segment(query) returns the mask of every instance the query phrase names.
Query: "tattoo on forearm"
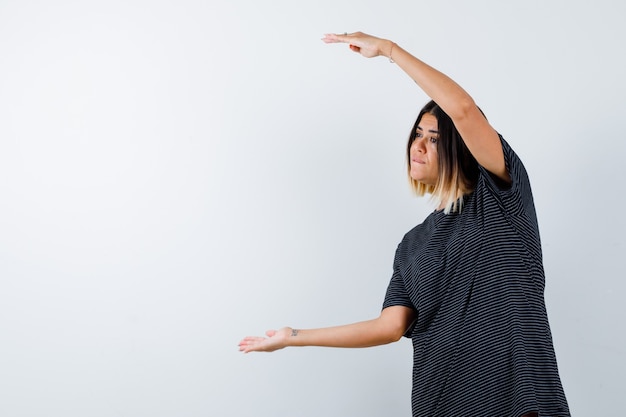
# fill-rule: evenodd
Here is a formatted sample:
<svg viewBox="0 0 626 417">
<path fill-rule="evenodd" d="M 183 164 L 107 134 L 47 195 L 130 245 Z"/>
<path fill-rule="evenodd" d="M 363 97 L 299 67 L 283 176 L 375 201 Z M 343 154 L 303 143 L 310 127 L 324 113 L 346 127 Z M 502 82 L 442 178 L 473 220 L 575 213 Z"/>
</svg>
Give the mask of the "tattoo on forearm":
<svg viewBox="0 0 626 417">
<path fill-rule="evenodd" d="M 292 336 L 297 336 L 299 332 L 299 330 L 297 329 L 292 329 L 291 336 L 294 337 Z"/>
</svg>

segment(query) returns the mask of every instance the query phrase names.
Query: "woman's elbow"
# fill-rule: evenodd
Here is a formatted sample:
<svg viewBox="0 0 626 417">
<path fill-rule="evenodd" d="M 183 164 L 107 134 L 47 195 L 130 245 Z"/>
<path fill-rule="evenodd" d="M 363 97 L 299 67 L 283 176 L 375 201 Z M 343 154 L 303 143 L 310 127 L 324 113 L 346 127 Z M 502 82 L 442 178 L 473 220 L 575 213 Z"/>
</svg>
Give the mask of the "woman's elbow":
<svg viewBox="0 0 626 417">
<path fill-rule="evenodd" d="M 402 328 L 398 327 L 393 327 L 386 330 L 385 335 L 385 344 L 393 343 L 399 341 L 402 337 L 406 331 Z"/>
<path fill-rule="evenodd" d="M 456 106 L 452 109 L 448 115 L 453 121 L 457 122 L 461 122 L 466 119 L 473 116 L 474 112 L 477 108 L 476 104 L 471 96 L 468 96 L 462 99 L 461 99 L 456 102 Z"/>
<path fill-rule="evenodd" d="M 384 343 L 390 343 L 399 341 L 404 336 L 416 317 L 415 311 L 407 307 L 399 306 L 389 307 L 383 310 L 379 319 L 378 320 L 379 326 Z"/>
<path fill-rule="evenodd" d="M 400 340 L 401 340 L 405 333 L 405 329 L 401 328 L 398 328 L 394 333 L 392 342 L 396 342 Z"/>
</svg>

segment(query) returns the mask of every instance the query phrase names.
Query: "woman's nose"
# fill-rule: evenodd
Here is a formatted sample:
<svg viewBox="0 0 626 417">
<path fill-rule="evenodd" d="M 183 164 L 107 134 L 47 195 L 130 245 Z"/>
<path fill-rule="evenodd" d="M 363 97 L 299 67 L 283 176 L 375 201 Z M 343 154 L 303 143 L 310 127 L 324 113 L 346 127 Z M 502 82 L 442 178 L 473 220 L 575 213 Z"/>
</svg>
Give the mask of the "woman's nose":
<svg viewBox="0 0 626 417">
<path fill-rule="evenodd" d="M 412 146 L 415 150 L 416 151 L 423 153 L 425 151 L 425 147 L 423 142 L 421 140 L 417 139 L 413 142 Z"/>
</svg>

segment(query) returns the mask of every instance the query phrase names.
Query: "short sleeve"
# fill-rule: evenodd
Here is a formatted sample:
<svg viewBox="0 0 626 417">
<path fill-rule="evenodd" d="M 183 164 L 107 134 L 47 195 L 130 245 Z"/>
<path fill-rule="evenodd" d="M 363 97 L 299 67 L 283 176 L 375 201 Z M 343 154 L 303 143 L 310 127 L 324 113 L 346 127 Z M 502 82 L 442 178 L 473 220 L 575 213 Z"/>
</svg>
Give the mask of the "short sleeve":
<svg viewBox="0 0 626 417">
<path fill-rule="evenodd" d="M 400 246 L 399 246 L 395 256 L 394 263 L 393 274 L 387 289 L 382 309 L 393 306 L 403 306 L 416 310 L 408 295 L 406 289 L 402 275 L 400 271 L 399 258 Z M 411 325 L 404 336 L 411 337 L 412 329 L 414 325 Z"/>
<path fill-rule="evenodd" d="M 383 309 L 392 306 L 402 306 L 414 308 L 413 304 L 408 296 L 402 275 L 400 271 L 400 261 L 399 261 L 402 242 L 396 251 L 393 267 L 393 274 L 387 289 L 383 305 Z"/>
<path fill-rule="evenodd" d="M 511 185 L 505 185 L 499 181 L 482 166 L 480 168 L 481 174 L 478 182 L 483 182 L 485 187 L 494 195 L 505 211 L 510 214 L 517 215 L 524 211 L 534 211 L 534 206 L 529 178 L 526 170 L 521 160 L 500 134 L 500 137 L 505 160 L 505 165 L 511 179 Z"/>
</svg>

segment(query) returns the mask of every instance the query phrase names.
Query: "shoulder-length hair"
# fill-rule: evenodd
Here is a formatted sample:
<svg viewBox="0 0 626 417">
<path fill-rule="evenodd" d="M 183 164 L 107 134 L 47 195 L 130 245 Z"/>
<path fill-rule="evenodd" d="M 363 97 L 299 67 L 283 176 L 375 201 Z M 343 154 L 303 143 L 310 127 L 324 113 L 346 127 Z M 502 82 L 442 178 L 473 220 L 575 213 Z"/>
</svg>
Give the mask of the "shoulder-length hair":
<svg viewBox="0 0 626 417">
<path fill-rule="evenodd" d="M 407 171 L 409 180 L 413 190 L 416 194 L 422 196 L 427 193 L 431 194 L 432 198 L 439 206 L 443 204 L 445 213 L 460 211 L 463 204 L 463 195 L 471 192 L 475 188 L 479 173 L 478 163 L 465 144 L 451 119 L 432 99 L 421 110 L 414 124 L 409 137 L 406 150 L 407 160 Z M 438 178 L 435 185 L 427 185 L 410 177 L 410 148 L 416 137 L 417 128 L 424 114 L 429 114 L 437 118 L 439 137 L 437 142 L 438 162 Z"/>
</svg>

